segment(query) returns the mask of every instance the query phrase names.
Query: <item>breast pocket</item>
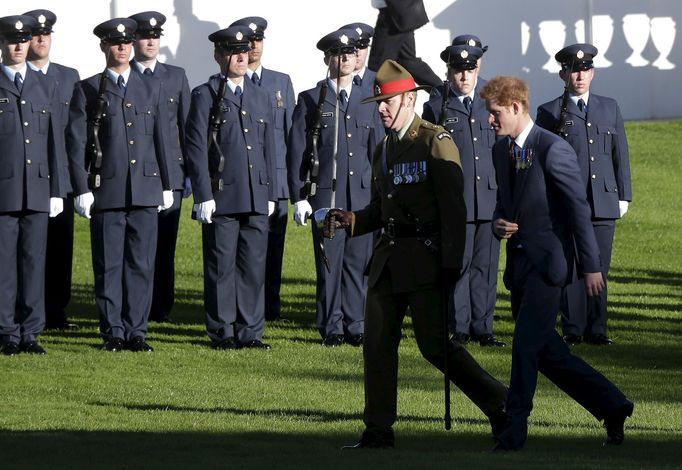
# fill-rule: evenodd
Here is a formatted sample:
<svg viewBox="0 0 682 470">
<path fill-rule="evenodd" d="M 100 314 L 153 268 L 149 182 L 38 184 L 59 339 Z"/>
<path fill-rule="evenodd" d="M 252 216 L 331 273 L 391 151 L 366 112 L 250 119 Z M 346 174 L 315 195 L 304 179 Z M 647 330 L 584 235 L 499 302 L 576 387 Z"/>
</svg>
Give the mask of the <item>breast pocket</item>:
<svg viewBox="0 0 682 470">
<path fill-rule="evenodd" d="M 9 134 L 14 132 L 15 128 L 15 124 L 16 114 L 13 108 L 12 109 L 13 103 L 2 103 L 0 106 L 0 134 Z"/>
<path fill-rule="evenodd" d="M 152 135 L 154 132 L 155 118 L 155 114 L 150 107 L 136 107 L 136 122 L 143 127 L 143 131 L 145 134 Z"/>
<path fill-rule="evenodd" d="M 496 141 L 496 135 L 492 127 L 487 122 L 481 121 L 479 122 L 482 142 L 486 144 L 488 148 L 492 148 Z"/>
<path fill-rule="evenodd" d="M 356 120 L 355 127 L 355 132 L 357 136 L 359 145 L 360 144 L 364 149 L 367 145 L 368 139 L 369 139 L 370 131 L 373 126 L 369 122 L 361 120 Z"/>
<path fill-rule="evenodd" d="M 597 126 L 598 137 L 602 144 L 602 151 L 607 154 L 611 154 L 612 144 L 612 139 L 617 133 L 615 127 L 603 126 Z"/>
<path fill-rule="evenodd" d="M 49 132 L 50 124 L 50 108 L 47 104 L 32 103 L 31 107 L 34 118 L 38 123 L 38 132 L 41 134 L 46 134 Z"/>
</svg>

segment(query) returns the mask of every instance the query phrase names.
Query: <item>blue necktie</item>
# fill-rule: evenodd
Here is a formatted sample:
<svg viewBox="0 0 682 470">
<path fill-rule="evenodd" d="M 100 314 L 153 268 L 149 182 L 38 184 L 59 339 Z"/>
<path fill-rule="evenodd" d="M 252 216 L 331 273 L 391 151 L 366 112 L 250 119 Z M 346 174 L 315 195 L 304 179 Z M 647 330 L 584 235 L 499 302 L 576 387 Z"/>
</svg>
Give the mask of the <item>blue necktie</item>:
<svg viewBox="0 0 682 470">
<path fill-rule="evenodd" d="M 577 104 L 580 111 L 584 113 L 586 116 L 587 112 L 587 106 L 584 100 L 582 98 L 580 99 L 579 99 Z"/>
<path fill-rule="evenodd" d="M 242 95 L 242 90 L 241 86 L 236 86 L 234 93 L 235 95 L 238 99 L 241 105 Z"/>
<path fill-rule="evenodd" d="M 149 76 L 153 76 L 153 71 L 149 68 L 145 68 L 145 70 L 143 72 L 144 75 Z"/>
<path fill-rule="evenodd" d="M 254 72 L 251 77 L 252 82 L 253 82 L 255 85 L 260 86 L 260 80 L 258 74 L 255 72 Z"/>
<path fill-rule="evenodd" d="M 339 98 L 341 109 L 345 111 L 347 106 L 348 100 L 348 96 L 346 90 L 341 90 L 339 94 Z"/>
<path fill-rule="evenodd" d="M 468 96 L 463 99 L 463 103 L 469 115 L 471 114 L 472 108 L 472 99 Z"/>
<path fill-rule="evenodd" d="M 125 91 L 125 83 L 124 79 L 122 75 L 119 75 L 117 80 L 117 84 L 120 90 Z"/>
<path fill-rule="evenodd" d="M 355 75 L 353 78 L 353 83 L 358 86 L 361 86 L 362 84 L 362 77 L 358 76 L 360 75 Z"/>
<path fill-rule="evenodd" d="M 21 93 L 23 86 L 23 79 L 21 73 L 17 72 L 14 77 L 14 83 L 19 92 Z"/>
</svg>

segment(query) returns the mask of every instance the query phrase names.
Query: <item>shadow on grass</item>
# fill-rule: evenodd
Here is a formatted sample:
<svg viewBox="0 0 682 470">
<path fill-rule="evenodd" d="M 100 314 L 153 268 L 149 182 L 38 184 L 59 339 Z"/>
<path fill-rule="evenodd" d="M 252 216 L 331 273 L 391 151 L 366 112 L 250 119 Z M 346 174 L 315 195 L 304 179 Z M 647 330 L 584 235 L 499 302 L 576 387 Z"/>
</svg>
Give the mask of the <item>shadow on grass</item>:
<svg viewBox="0 0 682 470">
<path fill-rule="evenodd" d="M 341 450 L 342 445 L 355 443 L 359 435 L 346 432 L 301 433 L 253 431 L 249 432 L 153 432 L 103 431 L 81 432 L 61 429 L 46 431 L 0 432 L 3 451 L 3 468 L 85 468 L 260 468 L 295 469 L 378 468 L 402 469 L 429 468 L 588 468 L 674 468 L 680 464 L 679 436 L 629 437 L 621 448 L 602 448 L 600 437 L 530 436 L 525 450 L 510 454 L 492 454 L 486 451 L 491 447 L 491 439 L 482 433 L 460 432 L 456 429 L 451 432 L 426 432 L 397 435 L 396 450 Z"/>
<path fill-rule="evenodd" d="M 631 283 L 640 284 L 638 283 L 646 284 L 667 285 L 682 288 L 682 273 L 656 270 L 634 270 L 634 275 L 632 269 L 626 268 L 612 268 L 609 273 L 608 281 L 627 284 Z"/>
</svg>

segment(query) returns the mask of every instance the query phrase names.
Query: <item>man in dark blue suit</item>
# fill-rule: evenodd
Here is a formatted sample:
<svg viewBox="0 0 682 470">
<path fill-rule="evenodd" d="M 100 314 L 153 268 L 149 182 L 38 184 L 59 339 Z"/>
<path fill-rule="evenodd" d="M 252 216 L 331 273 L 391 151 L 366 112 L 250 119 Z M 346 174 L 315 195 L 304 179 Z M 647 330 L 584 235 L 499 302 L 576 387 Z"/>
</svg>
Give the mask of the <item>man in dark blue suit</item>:
<svg viewBox="0 0 682 470">
<path fill-rule="evenodd" d="M 288 157 L 290 195 L 295 207 L 295 220 L 300 225 L 306 225 L 306 217 L 316 210 L 330 207 L 335 196 L 335 206 L 351 211 L 369 204 L 370 194 L 372 153 L 385 134 L 375 103 L 361 104 L 364 97 L 373 96 L 352 82 L 356 61 L 356 44 L 359 34 L 353 29 L 341 29 L 324 36 L 316 46 L 324 53 L 324 61 L 329 67 L 329 77 L 314 88 L 300 93 L 294 113 Z M 352 238 L 341 232 L 332 240 L 323 241 L 318 229 L 313 226 L 312 234 L 317 272 L 316 300 L 317 304 L 317 326 L 326 347 L 337 347 L 345 342 L 358 346 L 362 344 L 364 327 L 364 302 L 367 286 L 365 272 L 372 250 L 372 233 Z M 317 186 L 316 194 L 306 194 L 306 175 L 310 169 L 309 157 L 316 143 L 320 172 L 312 178 Z M 319 138 L 314 144 L 308 139 L 315 128 L 319 128 Z M 336 169 L 335 188 L 333 180 L 334 164 Z"/>
<path fill-rule="evenodd" d="M 535 125 L 528 113 L 529 92 L 526 83 L 515 77 L 496 77 L 488 82 L 480 93 L 490 114 L 489 120 L 498 136 L 509 136 L 497 142 L 493 150 L 493 158 L 499 187 L 497 204 L 493 218 L 493 229 L 496 236 L 507 240 L 507 264 L 504 276 L 505 285 L 511 292 L 512 314 L 516 322 L 513 339 L 511 380 L 506 406 L 508 418 L 507 428 L 495 436 L 497 450 L 516 450 L 522 448 L 527 438 L 527 419 L 531 412 L 538 372 L 542 373 L 598 419 L 603 420 L 607 433 L 606 444 L 621 444 L 624 437 L 624 421 L 633 412 L 633 405 L 616 386 L 583 360 L 573 355 L 555 329 L 555 322 L 563 287 L 579 276 L 583 280 L 588 296 L 597 295 L 604 287 L 598 248 L 590 221 L 590 212 L 575 153 L 567 143 L 557 136 Z"/>
<path fill-rule="evenodd" d="M 261 63 L 264 43 L 264 33 L 268 23 L 263 17 L 245 17 L 229 26 L 247 26 L 251 31 L 248 36 L 250 48 L 248 59 L 247 78 L 270 94 L 273 106 L 274 132 L 277 174 L 276 203 L 274 213 L 269 216 L 269 227 L 265 282 L 265 321 L 287 320 L 281 314 L 281 302 L 280 295 L 282 275 L 282 266 L 288 217 L 289 195 L 287 180 L 286 156 L 288 145 L 288 137 L 291 127 L 292 115 L 295 105 L 295 96 L 290 76 L 284 73 L 264 68 Z"/>
<path fill-rule="evenodd" d="M 14 356 L 21 351 L 36 354 L 45 354 L 45 350 L 37 340 L 45 325 L 45 256 L 47 237 L 48 215 L 52 218 L 62 212 L 66 190 L 63 184 L 65 159 L 63 128 L 60 120 L 58 87 L 55 80 L 29 68 L 26 63 L 32 29 L 38 25 L 35 19 L 27 15 L 0 17 L 0 51 L 2 59 L 0 66 L 0 140 L 2 144 L 0 155 L 0 296 L 0 354 Z"/>
<path fill-rule="evenodd" d="M 365 90 L 367 94 L 372 95 L 374 91 L 374 84 L 376 76 L 376 72 L 368 68 L 366 64 L 369 53 L 369 48 L 374 31 L 374 28 L 364 23 L 358 22 L 342 26 L 340 29 L 353 29 L 358 33 L 357 50 L 357 56 L 355 69 L 353 75 L 353 84 L 360 86 Z"/>
<path fill-rule="evenodd" d="M 495 133 L 488 122 L 484 101 L 478 96 L 486 81 L 479 78 L 479 60 L 485 51 L 479 47 L 466 43 L 447 47 L 441 54 L 441 58 L 447 65 L 449 93 L 444 114 L 443 86 L 438 89 L 424 106 L 423 118 L 428 121 L 443 125 L 450 133 L 459 151 L 464 179 L 464 197 L 467 209 L 467 229 L 462 271 L 453 291 L 450 325 L 454 340 L 462 344 L 467 343 L 471 336 L 483 346 L 505 346 L 504 342 L 497 340 L 493 334 L 493 319 L 496 297 L 499 242 L 492 234 L 491 221 L 496 201 L 497 184 L 492 159 L 492 148 L 495 142 Z"/>
<path fill-rule="evenodd" d="M 158 224 L 156 212 L 172 207 L 173 199 L 169 175 L 168 124 L 160 80 L 151 77 L 146 79 L 131 71 L 129 62 L 137 23 L 129 18 L 115 18 L 98 25 L 92 32 L 101 39 L 100 47 L 106 59 L 105 71 L 77 83 L 71 104 L 67 142 L 72 180 L 76 197 L 75 208 L 79 215 L 91 219 L 90 228 L 96 301 L 100 315 L 100 333 L 104 341 L 103 350 L 117 352 L 125 348 L 137 352 L 150 352 L 154 350 L 146 342 L 147 322 L 151 301 Z M 98 124 L 98 138 L 93 138 L 93 126 Z M 95 150 L 98 144 L 101 150 L 101 157 Z"/>
<path fill-rule="evenodd" d="M 537 111 L 537 125 L 554 132 L 561 124 L 563 128 L 562 136 L 572 146 L 577 155 L 582 180 L 591 210 L 591 220 L 601 256 L 605 288 L 599 295 L 591 297 L 586 294 L 583 283 L 575 281 L 569 284 L 562 295 L 562 326 L 565 340 L 570 346 L 582 342 L 598 345 L 610 345 L 613 341 L 607 336 L 607 279 L 610 265 L 616 220 L 624 216 L 632 197 L 628 146 L 622 116 L 616 100 L 589 92 L 594 75 L 593 58 L 599 51 L 590 44 L 576 44 L 565 47 L 554 56 L 561 65 L 560 76 L 568 86 L 568 98 L 566 111 L 562 117 L 562 96 L 540 106 Z"/>
<path fill-rule="evenodd" d="M 233 26 L 211 34 L 208 39 L 214 43 L 214 56 L 221 73 L 210 77 L 208 82 L 193 90 L 186 132 L 189 172 L 192 182 L 197 219 L 202 223 L 204 278 L 204 297 L 207 331 L 215 349 L 226 350 L 241 348 L 270 349 L 270 345 L 262 342 L 265 322 L 264 313 L 264 287 L 269 215 L 274 212 L 277 195 L 277 182 L 272 101 L 269 92 L 245 79 L 248 58 L 250 29 L 246 26 Z"/>
<path fill-rule="evenodd" d="M 165 103 L 169 128 L 169 169 L 170 184 L 173 191 L 173 206 L 158 213 L 158 231 L 154 275 L 154 285 L 149 320 L 159 322 L 174 322 L 169 316 L 174 303 L 175 277 L 175 252 L 183 197 L 188 197 L 191 193 L 191 185 L 185 171 L 185 125 L 190 103 L 190 94 L 188 81 L 184 69 L 157 61 L 161 38 L 166 17 L 157 11 L 148 11 L 135 14 L 129 17 L 137 22 L 136 41 L 134 45 L 134 58 L 131 62 L 131 70 L 143 76 L 155 77 L 162 82 L 162 98 Z"/>
<path fill-rule="evenodd" d="M 64 200 L 64 211 L 57 216 L 49 219 L 45 271 L 45 308 L 46 320 L 45 329 L 78 329 L 78 325 L 70 322 L 67 317 L 66 310 L 71 294 L 74 222 L 73 195 L 68 170 L 68 162 L 65 158 L 65 166 L 63 170 L 63 181 L 68 195 Z M 60 115 L 60 120 L 65 134 L 68 121 L 69 107 L 75 83 L 80 80 L 77 70 L 51 61 L 49 57 L 52 43 L 52 28 L 58 17 L 49 10 L 39 9 L 24 13 L 33 17 L 38 25 L 33 29 L 28 55 L 28 66 L 31 68 L 55 79 L 58 85 L 59 105 L 57 109 Z"/>
</svg>

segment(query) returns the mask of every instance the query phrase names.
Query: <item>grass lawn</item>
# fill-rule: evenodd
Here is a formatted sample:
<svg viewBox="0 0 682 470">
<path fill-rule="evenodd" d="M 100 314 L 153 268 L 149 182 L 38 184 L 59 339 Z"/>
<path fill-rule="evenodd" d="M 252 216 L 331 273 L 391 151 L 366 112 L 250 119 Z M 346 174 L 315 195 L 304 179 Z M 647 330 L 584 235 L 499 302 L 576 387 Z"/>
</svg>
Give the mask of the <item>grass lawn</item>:
<svg viewBox="0 0 682 470">
<path fill-rule="evenodd" d="M 400 352 L 399 419 L 395 426 L 397 449 L 389 451 L 341 451 L 340 446 L 354 442 L 362 429 L 363 386 L 361 349 L 347 346 L 331 350 L 322 347 L 314 323 L 314 272 L 309 229 L 289 225 L 284 267 L 283 312 L 293 322 L 266 326 L 265 340 L 273 345 L 272 351 L 213 351 L 203 326 L 200 227 L 189 219 L 189 204 L 185 204 L 177 255 L 177 290 L 174 325 L 151 324 L 148 339 L 156 351 L 150 354 L 100 352 L 87 222 L 78 219 L 71 318 L 83 327 L 77 332 L 49 332 L 40 337 L 49 355 L 0 358 L 0 468 L 429 468 L 682 468 L 682 252 L 679 245 L 682 238 L 682 148 L 679 144 L 682 121 L 628 123 L 635 200 L 617 229 L 610 282 L 610 333 L 616 343 L 609 347 L 578 346 L 574 350 L 615 382 L 636 404 L 634 416 L 626 421 L 626 442 L 619 448 L 602 448 L 605 432 L 597 421 L 541 376 L 525 450 L 511 455 L 493 455 L 486 452 L 492 445 L 487 419 L 457 390 L 453 390 L 453 430 L 443 431 L 442 377 L 419 356 L 408 320 Z M 507 384 L 510 370 L 510 348 L 485 349 L 473 344 L 468 349 L 494 375 Z M 508 293 L 499 282 L 496 335 L 510 342 L 512 326 Z"/>
</svg>

